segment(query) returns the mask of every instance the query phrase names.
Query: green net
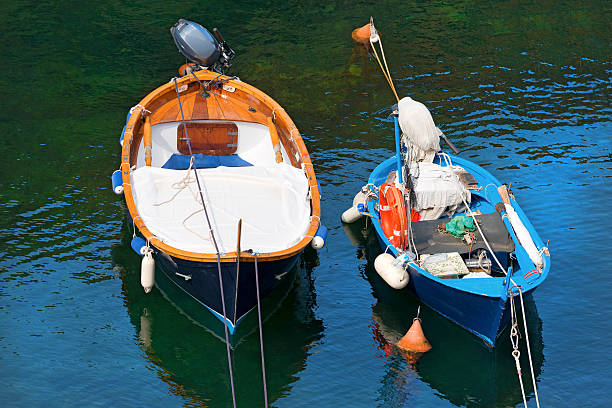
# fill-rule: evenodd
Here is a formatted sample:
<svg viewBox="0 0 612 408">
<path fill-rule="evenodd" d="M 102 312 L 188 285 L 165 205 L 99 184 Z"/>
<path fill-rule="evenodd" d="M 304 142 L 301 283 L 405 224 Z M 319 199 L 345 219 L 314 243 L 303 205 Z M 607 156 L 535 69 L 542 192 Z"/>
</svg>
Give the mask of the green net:
<svg viewBox="0 0 612 408">
<path fill-rule="evenodd" d="M 472 218 L 467 216 L 456 216 L 449 222 L 445 224 L 446 230 L 448 232 L 452 235 L 457 238 L 463 238 L 466 232 L 471 231 L 475 231 L 476 229 L 474 222 Z"/>
</svg>

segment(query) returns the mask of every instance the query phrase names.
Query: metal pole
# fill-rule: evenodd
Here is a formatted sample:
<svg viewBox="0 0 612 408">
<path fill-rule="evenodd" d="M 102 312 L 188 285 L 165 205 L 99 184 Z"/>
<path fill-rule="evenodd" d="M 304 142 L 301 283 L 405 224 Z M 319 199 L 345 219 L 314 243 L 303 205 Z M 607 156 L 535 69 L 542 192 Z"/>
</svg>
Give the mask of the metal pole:
<svg viewBox="0 0 612 408">
<path fill-rule="evenodd" d="M 400 132 L 398 120 L 398 116 L 399 114 L 397 110 L 393 112 L 395 131 L 396 153 L 397 168 L 398 174 L 398 182 L 403 185 L 402 174 L 402 166 L 401 151 Z"/>
</svg>

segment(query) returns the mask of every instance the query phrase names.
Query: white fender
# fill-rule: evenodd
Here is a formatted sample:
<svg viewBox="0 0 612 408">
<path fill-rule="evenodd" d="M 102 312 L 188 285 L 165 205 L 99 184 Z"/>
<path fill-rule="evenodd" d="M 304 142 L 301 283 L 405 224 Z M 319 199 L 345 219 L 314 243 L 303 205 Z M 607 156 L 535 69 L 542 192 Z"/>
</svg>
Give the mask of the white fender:
<svg viewBox="0 0 612 408">
<path fill-rule="evenodd" d="M 311 243 L 312 247 L 316 250 L 322 249 L 325 243 L 325 242 L 321 237 L 317 236 L 316 236 L 312 239 Z"/>
<path fill-rule="evenodd" d="M 362 217 L 362 215 L 358 210 L 356 206 L 352 206 L 343 213 L 341 217 L 342 222 L 347 223 L 352 223 L 356 221 Z"/>
<path fill-rule="evenodd" d="M 404 267 L 404 263 L 400 255 L 397 259 L 392 255 L 388 253 L 382 253 L 376 257 L 374 264 L 374 268 L 381 278 L 391 287 L 395 289 L 403 289 L 409 283 L 409 275 Z"/>
<path fill-rule="evenodd" d="M 152 251 L 148 251 L 144 256 L 142 260 L 141 267 L 141 284 L 144 289 L 145 293 L 149 293 L 154 285 L 155 279 L 155 263 L 152 255 Z"/>
<path fill-rule="evenodd" d="M 341 218 L 344 223 L 352 223 L 360 219 L 363 215 L 358 209 L 358 205 L 361 204 L 365 207 L 367 207 L 367 203 L 366 196 L 362 188 L 355 196 L 353 200 L 353 206 L 345 211 L 342 215 Z"/>
</svg>

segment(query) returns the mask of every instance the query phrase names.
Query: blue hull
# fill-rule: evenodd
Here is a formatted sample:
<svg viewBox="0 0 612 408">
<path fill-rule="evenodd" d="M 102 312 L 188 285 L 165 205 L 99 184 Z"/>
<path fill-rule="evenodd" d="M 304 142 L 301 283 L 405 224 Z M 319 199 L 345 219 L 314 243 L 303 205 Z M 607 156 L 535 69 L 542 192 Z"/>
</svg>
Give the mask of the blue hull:
<svg viewBox="0 0 612 408">
<path fill-rule="evenodd" d="M 225 307 L 225 320 L 224 318 L 218 274 L 218 267 L 216 262 L 195 262 L 172 257 L 162 252 L 156 252 L 156 258 L 161 270 L 171 282 L 196 301 L 207 309 L 221 322 L 226 324 L 230 334 L 234 334 L 242 319 L 257 305 L 254 262 L 251 256 L 241 258 L 238 280 L 236 262 L 221 262 L 221 269 Z M 258 262 L 260 297 L 264 298 L 278 286 L 293 276 L 290 272 L 295 265 L 300 255 L 299 253 L 291 257 L 275 261 Z M 250 258 L 248 263 L 246 258 Z"/>
<path fill-rule="evenodd" d="M 543 256 L 544 265 L 540 274 L 530 274 L 534 267 L 525 250 L 519 243 L 508 220 L 504 216 L 504 222 L 515 245 L 514 255 L 516 259 L 509 273 L 510 277 L 495 277 L 484 279 L 441 279 L 431 274 L 415 263 L 410 263 L 408 270 L 410 277 L 409 287 L 422 302 L 445 317 L 482 339 L 488 346 L 493 347 L 499 335 L 510 322 L 509 293 L 518 293 L 515 283 L 525 295 L 532 291 L 546 279 L 550 266 L 550 257 Z M 496 189 L 500 184 L 492 175 L 473 163 L 457 157 L 451 156 L 453 164 L 460 165 L 473 175 L 481 186 L 495 185 L 480 192 L 471 191 L 480 209 L 484 214 L 496 211 L 493 206 L 502 200 Z M 381 249 L 397 257 L 400 251 L 393 246 L 383 232 L 377 209 L 377 200 L 368 202 L 368 211 L 372 216 L 372 220 Z M 368 183 L 378 187 L 384 182 L 389 172 L 397 168 L 395 158 L 390 158 L 379 165 L 371 174 Z M 535 244 L 539 249 L 545 246 L 516 202 L 512 200 L 511 204 L 528 230 Z"/>
</svg>

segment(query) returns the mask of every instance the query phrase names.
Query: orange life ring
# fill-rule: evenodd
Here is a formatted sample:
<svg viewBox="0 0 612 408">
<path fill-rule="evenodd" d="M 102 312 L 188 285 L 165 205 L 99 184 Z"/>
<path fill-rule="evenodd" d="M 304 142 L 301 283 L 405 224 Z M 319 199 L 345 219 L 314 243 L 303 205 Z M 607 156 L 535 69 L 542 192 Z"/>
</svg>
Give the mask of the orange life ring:
<svg viewBox="0 0 612 408">
<path fill-rule="evenodd" d="M 393 245 L 401 250 L 406 247 L 408 238 L 407 223 L 407 213 L 402 193 L 398 188 L 385 182 L 379 189 L 379 212 L 383 231 Z M 420 213 L 411 208 L 410 221 L 420 221 Z"/>
<path fill-rule="evenodd" d="M 407 227 L 406 210 L 402 193 L 398 188 L 385 182 L 379 189 L 379 212 L 383 231 L 392 244 L 397 248 L 401 250 L 405 248 L 407 240 Z"/>
</svg>

